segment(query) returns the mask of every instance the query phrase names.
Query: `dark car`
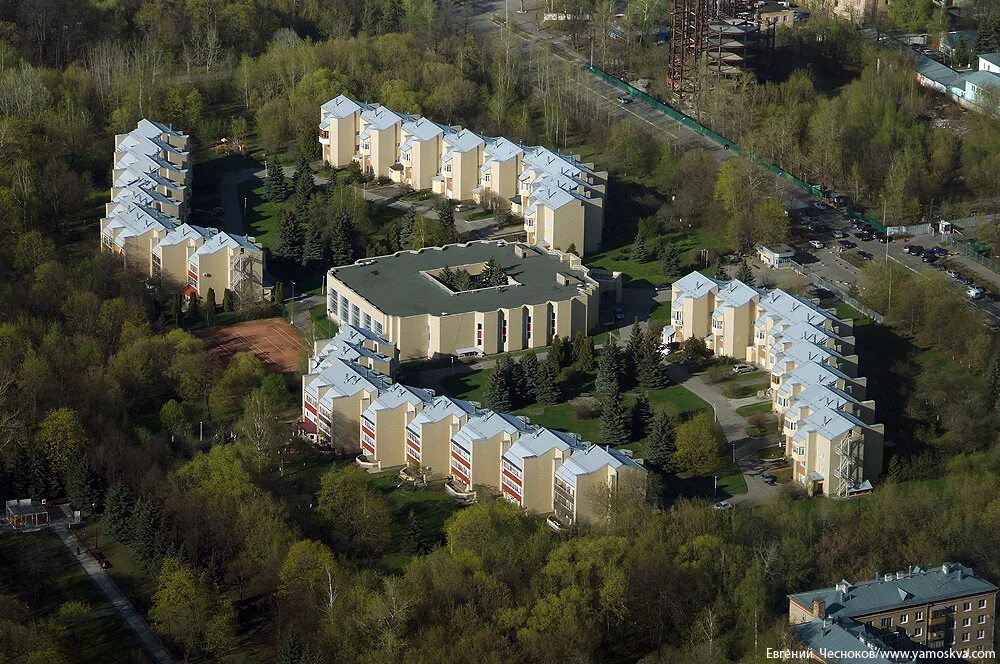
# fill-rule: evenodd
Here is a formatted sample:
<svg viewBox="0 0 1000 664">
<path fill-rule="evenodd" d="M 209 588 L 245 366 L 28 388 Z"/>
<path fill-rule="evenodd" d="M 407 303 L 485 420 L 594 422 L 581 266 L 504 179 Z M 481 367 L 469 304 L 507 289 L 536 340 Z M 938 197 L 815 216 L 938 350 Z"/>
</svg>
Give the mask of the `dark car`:
<svg viewBox="0 0 1000 664">
<path fill-rule="evenodd" d="M 859 250 L 857 253 L 859 257 L 860 258 L 864 260 L 871 260 L 873 259 L 873 255 L 867 251 Z"/>
<path fill-rule="evenodd" d="M 892 242 L 892 238 L 882 233 L 876 233 L 874 239 L 881 243 L 888 243 Z"/>
<path fill-rule="evenodd" d="M 827 299 L 831 299 L 836 297 L 835 293 L 829 290 L 821 288 L 815 288 L 812 292 L 812 296 L 817 299 L 823 300 Z"/>
<path fill-rule="evenodd" d="M 930 264 L 935 263 L 939 260 L 939 257 L 931 253 L 924 253 L 921 258 L 922 262 Z"/>
<path fill-rule="evenodd" d="M 938 257 L 943 257 L 948 255 L 948 250 L 940 246 L 936 246 L 928 250 Z"/>
<path fill-rule="evenodd" d="M 924 249 L 921 245 L 907 245 L 904 249 L 904 253 L 918 256 L 922 254 Z"/>
<path fill-rule="evenodd" d="M 847 239 L 838 241 L 838 244 L 843 250 L 856 248 L 857 244 Z"/>
<path fill-rule="evenodd" d="M 763 481 L 767 484 L 772 486 L 776 484 L 777 478 L 773 474 L 769 473 L 763 473 L 761 476 Z"/>
</svg>

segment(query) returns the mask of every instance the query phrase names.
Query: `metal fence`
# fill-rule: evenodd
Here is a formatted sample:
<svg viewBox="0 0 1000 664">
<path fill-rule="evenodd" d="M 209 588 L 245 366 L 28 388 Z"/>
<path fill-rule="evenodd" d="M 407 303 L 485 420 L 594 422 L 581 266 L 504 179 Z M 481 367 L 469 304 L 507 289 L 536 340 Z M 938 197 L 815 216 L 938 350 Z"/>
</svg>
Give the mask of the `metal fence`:
<svg viewBox="0 0 1000 664">
<path fill-rule="evenodd" d="M 855 298 L 851 294 L 835 284 L 812 273 L 803 266 L 795 261 L 790 261 L 796 272 L 809 279 L 816 286 L 834 293 L 838 298 L 870 319 L 881 324 L 885 322 L 885 316 L 865 305 Z"/>
<path fill-rule="evenodd" d="M 982 254 L 977 248 L 975 244 L 967 240 L 954 237 L 950 235 L 943 235 L 941 241 L 952 248 L 958 253 L 968 258 L 981 265 L 992 272 L 992 275 L 984 275 L 984 278 L 989 278 L 994 286 L 1000 287 L 1000 262 Z"/>
</svg>

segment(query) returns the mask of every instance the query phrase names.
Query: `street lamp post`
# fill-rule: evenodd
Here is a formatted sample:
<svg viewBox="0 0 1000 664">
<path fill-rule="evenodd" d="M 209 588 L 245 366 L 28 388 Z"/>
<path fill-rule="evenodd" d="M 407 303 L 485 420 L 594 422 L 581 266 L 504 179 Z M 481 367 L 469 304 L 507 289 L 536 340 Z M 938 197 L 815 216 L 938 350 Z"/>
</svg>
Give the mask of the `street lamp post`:
<svg viewBox="0 0 1000 664">
<path fill-rule="evenodd" d="M 291 291 L 290 314 L 290 324 L 294 325 L 294 309 L 295 287 L 295 281 L 291 279 L 292 293 Z"/>
</svg>

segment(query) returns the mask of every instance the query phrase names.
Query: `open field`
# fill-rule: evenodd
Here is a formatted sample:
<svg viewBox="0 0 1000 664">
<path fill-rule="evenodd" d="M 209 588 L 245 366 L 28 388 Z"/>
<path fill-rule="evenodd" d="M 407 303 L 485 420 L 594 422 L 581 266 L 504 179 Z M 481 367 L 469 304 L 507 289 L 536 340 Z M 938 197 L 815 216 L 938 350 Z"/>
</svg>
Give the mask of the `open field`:
<svg viewBox="0 0 1000 664">
<path fill-rule="evenodd" d="M 268 368 L 283 373 L 293 373 L 297 371 L 303 346 L 303 339 L 300 333 L 283 319 L 271 318 L 244 322 L 224 327 L 216 327 L 197 331 L 196 335 L 205 341 L 207 350 L 221 360 L 226 360 L 234 354 L 240 352 L 252 352 Z"/>
</svg>

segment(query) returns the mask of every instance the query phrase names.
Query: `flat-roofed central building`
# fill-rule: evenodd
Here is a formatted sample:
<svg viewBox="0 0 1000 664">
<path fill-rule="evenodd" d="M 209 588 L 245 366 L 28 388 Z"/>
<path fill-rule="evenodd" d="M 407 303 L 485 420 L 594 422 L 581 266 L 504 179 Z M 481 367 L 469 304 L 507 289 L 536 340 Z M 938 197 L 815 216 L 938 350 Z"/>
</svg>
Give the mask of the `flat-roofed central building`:
<svg viewBox="0 0 1000 664">
<path fill-rule="evenodd" d="M 329 270 L 327 284 L 327 313 L 330 320 L 371 330 L 398 345 L 401 359 L 430 358 L 447 355 L 480 355 L 548 346 L 555 336 L 569 337 L 579 332 L 588 333 L 597 326 L 601 285 L 575 255 L 546 250 L 526 244 L 501 241 L 478 241 L 430 248 L 367 259 Z M 504 273 L 497 285 L 484 285 L 482 278 L 492 260 Z M 456 287 L 454 274 L 468 274 L 464 284 Z"/>
</svg>

